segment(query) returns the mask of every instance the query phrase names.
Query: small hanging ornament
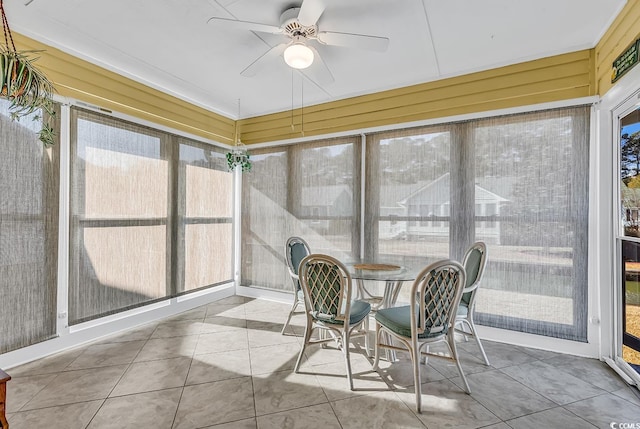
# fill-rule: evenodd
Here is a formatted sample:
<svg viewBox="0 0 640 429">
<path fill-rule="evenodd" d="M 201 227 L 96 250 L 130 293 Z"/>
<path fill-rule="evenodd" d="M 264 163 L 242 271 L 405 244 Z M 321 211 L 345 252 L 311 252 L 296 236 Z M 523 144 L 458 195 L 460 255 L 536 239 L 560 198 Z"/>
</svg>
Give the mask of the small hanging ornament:
<svg viewBox="0 0 640 429">
<path fill-rule="evenodd" d="M 233 149 L 229 151 L 226 155 L 229 171 L 234 171 L 238 165 L 240 166 L 243 172 L 251 171 L 252 165 L 249 154 L 244 144 L 240 140 L 238 130 L 238 122 L 236 122 L 236 125 L 234 141 L 235 141 Z M 240 116 L 240 101 L 238 98 L 238 121 Z"/>
</svg>

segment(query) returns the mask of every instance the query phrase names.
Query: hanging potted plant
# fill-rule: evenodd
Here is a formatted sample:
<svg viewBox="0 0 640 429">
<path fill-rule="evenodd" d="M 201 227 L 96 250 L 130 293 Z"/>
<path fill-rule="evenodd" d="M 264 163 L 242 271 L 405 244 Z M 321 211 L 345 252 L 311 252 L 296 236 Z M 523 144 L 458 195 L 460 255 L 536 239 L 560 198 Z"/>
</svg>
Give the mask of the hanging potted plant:
<svg viewBox="0 0 640 429">
<path fill-rule="evenodd" d="M 227 162 L 229 171 L 234 171 L 238 165 L 240 166 L 242 171 L 245 172 L 251 171 L 252 165 L 248 151 L 245 145 L 241 141 L 239 137 L 238 122 L 236 121 L 234 136 L 234 146 L 226 155 Z M 240 117 L 240 99 L 238 99 L 238 121 Z"/>
<path fill-rule="evenodd" d="M 227 162 L 229 171 L 235 171 L 236 166 L 240 166 L 243 172 L 250 171 L 252 166 L 249 154 L 245 146 L 238 140 L 233 148 L 226 155 Z"/>
<path fill-rule="evenodd" d="M 38 58 L 29 56 L 37 51 L 18 51 L 15 46 L 4 9 L 3 0 L 0 0 L 0 10 L 2 18 L 5 42 L 4 46 L 0 46 L 0 97 L 7 99 L 10 103 L 9 112 L 12 119 L 17 120 L 23 117 L 36 113 L 33 119 L 42 121 L 42 127 L 38 134 L 39 139 L 46 146 L 53 145 L 55 134 L 53 129 L 54 107 L 52 97 L 54 90 L 53 84 L 40 69 L 33 64 Z"/>
</svg>

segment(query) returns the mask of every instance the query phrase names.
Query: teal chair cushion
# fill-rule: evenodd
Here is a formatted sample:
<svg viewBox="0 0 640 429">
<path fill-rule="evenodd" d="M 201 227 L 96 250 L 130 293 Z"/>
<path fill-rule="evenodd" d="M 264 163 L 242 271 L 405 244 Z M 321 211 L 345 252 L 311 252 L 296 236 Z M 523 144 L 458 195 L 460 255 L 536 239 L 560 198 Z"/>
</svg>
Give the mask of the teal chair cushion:
<svg viewBox="0 0 640 429">
<path fill-rule="evenodd" d="M 291 245 L 290 250 L 291 261 L 293 266 L 293 271 L 297 276 L 300 263 L 308 254 L 307 250 L 302 243 L 295 243 Z M 299 292 L 301 290 L 301 286 L 299 280 L 296 283 L 296 288 Z"/>
<path fill-rule="evenodd" d="M 375 316 L 376 321 L 398 335 L 411 338 L 411 323 L 410 306 L 400 306 L 391 308 L 378 310 Z M 446 330 L 433 333 L 426 331 L 423 333 L 418 335 L 418 338 L 429 338 L 441 335 L 446 334 Z"/>
<path fill-rule="evenodd" d="M 350 313 L 350 319 L 349 324 L 352 325 L 356 324 L 363 320 L 370 313 L 371 307 L 369 303 L 360 300 L 356 300 L 351 302 Z M 316 318 L 326 323 L 339 324 L 343 324 L 343 321 L 337 320 L 333 317 L 329 318 Z"/>
<path fill-rule="evenodd" d="M 478 276 L 479 272 L 482 255 L 481 251 L 477 249 L 473 249 L 465 264 L 466 280 L 465 288 L 471 286 L 476 280 Z M 461 299 L 461 303 L 468 305 L 470 303 L 472 292 L 464 293 Z"/>
<path fill-rule="evenodd" d="M 457 310 L 456 317 L 461 318 L 466 318 L 468 314 L 469 309 L 467 304 L 463 303 L 461 303 L 458 308 Z"/>
</svg>

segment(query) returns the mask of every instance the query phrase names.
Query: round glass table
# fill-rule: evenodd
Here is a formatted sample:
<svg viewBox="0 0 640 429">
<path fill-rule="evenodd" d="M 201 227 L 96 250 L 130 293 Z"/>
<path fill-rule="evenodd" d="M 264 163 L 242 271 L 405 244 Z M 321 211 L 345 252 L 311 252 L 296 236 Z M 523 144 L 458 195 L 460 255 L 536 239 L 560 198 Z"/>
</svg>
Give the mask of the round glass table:
<svg viewBox="0 0 640 429">
<path fill-rule="evenodd" d="M 365 300 L 372 303 L 373 310 L 392 307 L 396 302 L 404 281 L 414 281 L 420 270 L 415 268 L 388 263 L 350 262 L 345 265 L 352 279 L 357 281 L 358 293 L 357 298 Z M 364 281 L 371 281 L 384 282 L 384 290 L 382 295 L 374 295 L 364 286 Z"/>
<path fill-rule="evenodd" d="M 420 270 L 415 268 L 388 263 L 372 262 L 351 262 L 344 265 L 352 279 L 356 281 L 357 287 L 357 299 L 369 302 L 374 312 L 380 309 L 393 307 L 396 302 L 404 281 L 414 281 Z M 364 281 L 369 281 L 384 282 L 383 294 L 379 295 L 371 293 L 365 286 Z M 386 358 L 390 362 L 396 361 L 396 354 L 394 350 L 385 349 Z M 385 343 L 391 343 L 392 339 L 389 335 L 383 335 Z"/>
</svg>

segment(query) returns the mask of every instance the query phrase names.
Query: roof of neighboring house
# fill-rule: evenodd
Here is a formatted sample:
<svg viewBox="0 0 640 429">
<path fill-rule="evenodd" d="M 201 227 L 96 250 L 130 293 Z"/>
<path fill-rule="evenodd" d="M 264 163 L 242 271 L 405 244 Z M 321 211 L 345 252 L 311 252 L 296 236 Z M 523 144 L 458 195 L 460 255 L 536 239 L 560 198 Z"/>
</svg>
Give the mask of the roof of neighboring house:
<svg viewBox="0 0 640 429">
<path fill-rule="evenodd" d="M 380 201 L 380 208 L 394 208 L 406 206 L 410 200 L 418 198 L 430 204 L 439 205 L 449 203 L 450 197 L 450 177 L 447 173 L 432 181 L 422 181 L 412 184 L 386 184 L 381 186 Z M 481 177 L 476 179 L 475 192 L 475 202 L 501 202 L 508 201 L 512 198 L 513 188 L 517 178 L 513 177 Z M 352 194 L 351 187 L 347 185 L 333 185 L 306 187 L 302 189 L 302 206 L 332 206 L 343 193 L 351 198 Z"/>
<path fill-rule="evenodd" d="M 450 199 L 450 178 L 449 173 L 447 173 L 430 182 L 424 181 L 413 184 L 403 184 L 383 185 L 382 188 L 380 206 L 384 208 L 393 208 L 406 206 L 412 200 L 419 198 L 426 203 L 440 205 L 449 203 Z M 516 182 L 517 178 L 513 177 L 481 177 L 476 179 L 475 192 L 475 198 L 476 202 L 502 202 L 512 200 L 513 189 Z"/>
</svg>

